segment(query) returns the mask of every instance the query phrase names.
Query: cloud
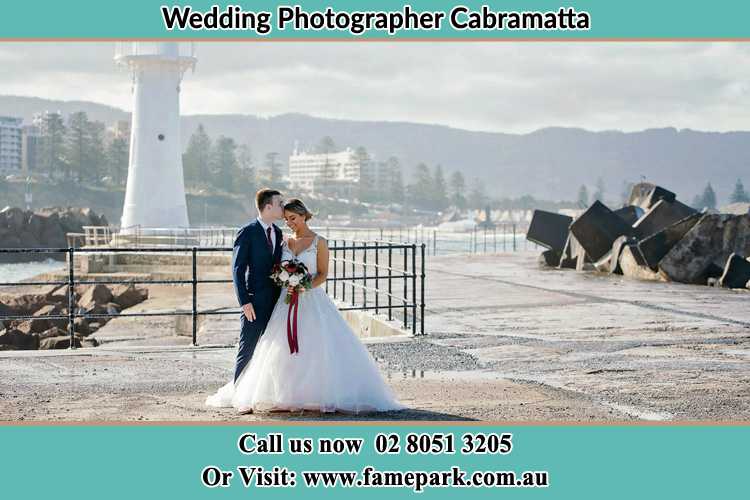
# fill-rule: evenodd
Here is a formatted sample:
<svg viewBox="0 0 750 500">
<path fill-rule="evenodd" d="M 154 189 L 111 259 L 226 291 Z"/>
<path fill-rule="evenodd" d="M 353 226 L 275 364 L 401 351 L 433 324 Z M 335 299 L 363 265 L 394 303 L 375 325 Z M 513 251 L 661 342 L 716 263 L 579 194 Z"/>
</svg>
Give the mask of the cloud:
<svg viewBox="0 0 750 500">
<path fill-rule="evenodd" d="M 574 126 L 593 130 L 612 129 L 631 130 L 667 126 L 721 131 L 747 128 L 750 69 L 750 50 L 745 43 L 541 43 L 537 42 L 457 43 L 406 42 L 400 43 L 267 43 L 204 42 L 197 44 L 198 64 L 194 74 L 188 74 L 183 85 L 182 110 L 184 114 L 244 113 L 265 116 L 293 112 L 336 118 L 434 123 L 477 130 L 524 132 L 547 126 Z M 130 109 L 130 77 L 113 66 L 113 43 L 0 43 L 0 93 L 72 100 L 91 100 Z"/>
</svg>

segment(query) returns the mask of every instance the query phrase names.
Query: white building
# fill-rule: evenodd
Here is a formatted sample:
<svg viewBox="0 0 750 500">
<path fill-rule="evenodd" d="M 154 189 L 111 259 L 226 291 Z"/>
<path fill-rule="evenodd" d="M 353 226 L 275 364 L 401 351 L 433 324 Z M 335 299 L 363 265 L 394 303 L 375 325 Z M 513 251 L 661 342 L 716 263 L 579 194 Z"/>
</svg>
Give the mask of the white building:
<svg viewBox="0 0 750 500">
<path fill-rule="evenodd" d="M 22 118 L 0 116 L 0 175 L 20 174 L 23 166 L 22 157 Z"/>
<path fill-rule="evenodd" d="M 296 151 L 289 157 L 289 175 L 290 181 L 293 186 L 312 191 L 326 183 L 332 185 L 355 185 L 360 182 L 361 170 L 361 164 L 354 151 L 348 148 L 343 151 L 335 153 L 300 153 Z"/>
</svg>

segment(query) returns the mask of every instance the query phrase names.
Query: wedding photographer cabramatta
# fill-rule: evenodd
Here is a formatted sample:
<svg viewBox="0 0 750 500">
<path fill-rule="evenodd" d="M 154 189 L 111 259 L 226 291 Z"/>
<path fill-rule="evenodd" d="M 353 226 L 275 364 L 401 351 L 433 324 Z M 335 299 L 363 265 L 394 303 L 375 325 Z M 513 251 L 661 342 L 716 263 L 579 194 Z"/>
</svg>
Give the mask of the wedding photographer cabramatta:
<svg viewBox="0 0 750 500">
<path fill-rule="evenodd" d="M 276 29 L 282 31 L 289 29 L 296 31 L 346 31 L 353 35 L 361 35 L 371 31 L 380 31 L 392 36 L 403 30 L 443 30 L 443 22 L 446 18 L 451 29 L 463 31 L 468 30 L 491 31 L 510 30 L 559 30 L 570 31 L 590 29 L 591 19 L 588 11 L 577 11 L 571 7 L 562 7 L 555 11 L 495 11 L 483 4 L 479 10 L 473 10 L 463 5 L 457 5 L 449 11 L 417 11 L 405 4 L 401 10 L 391 11 L 338 11 L 328 7 L 321 11 L 307 11 L 298 5 L 292 6 L 280 5 L 276 11 Z M 189 6 L 161 6 L 162 17 L 166 30 L 248 30 L 260 35 L 268 35 L 273 30 L 272 13 L 267 11 L 244 11 L 241 6 L 230 5 L 221 10 L 216 4 L 207 11 L 198 11 Z"/>
</svg>

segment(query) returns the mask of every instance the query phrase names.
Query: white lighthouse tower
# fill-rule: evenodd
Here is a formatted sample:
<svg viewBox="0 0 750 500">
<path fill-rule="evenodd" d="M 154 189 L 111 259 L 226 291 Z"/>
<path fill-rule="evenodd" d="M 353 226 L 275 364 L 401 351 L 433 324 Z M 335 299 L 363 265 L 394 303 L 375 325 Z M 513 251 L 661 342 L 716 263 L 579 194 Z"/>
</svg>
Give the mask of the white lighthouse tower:
<svg viewBox="0 0 750 500">
<path fill-rule="evenodd" d="M 179 98 L 180 84 L 186 70 L 195 67 L 194 44 L 179 44 L 175 42 L 133 42 L 118 44 L 115 56 L 116 64 L 127 67 L 131 71 L 133 82 L 132 92 L 133 99 L 129 163 L 126 192 L 121 223 L 121 233 L 128 234 L 139 228 L 177 228 L 189 226 L 185 195 L 181 152 Z"/>
</svg>

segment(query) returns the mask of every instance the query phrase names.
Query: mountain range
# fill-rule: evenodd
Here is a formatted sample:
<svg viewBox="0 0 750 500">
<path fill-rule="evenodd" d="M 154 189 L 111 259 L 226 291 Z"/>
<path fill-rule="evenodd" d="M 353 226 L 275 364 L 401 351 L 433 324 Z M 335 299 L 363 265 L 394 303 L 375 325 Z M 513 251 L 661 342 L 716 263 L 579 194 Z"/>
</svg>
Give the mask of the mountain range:
<svg viewBox="0 0 750 500">
<path fill-rule="evenodd" d="M 249 145 L 257 162 L 261 162 L 266 152 L 276 151 L 283 163 L 297 144 L 301 149 L 314 147 L 323 136 L 331 136 L 338 148 L 364 146 L 375 159 L 385 159 L 393 154 L 402 162 L 407 183 L 416 164 L 423 162 L 430 166 L 441 164 L 447 173 L 457 170 L 463 173 L 469 186 L 479 178 L 488 193 L 497 196 L 517 197 L 528 194 L 540 199 L 555 200 L 576 200 L 579 187 L 584 183 L 592 193 L 598 178 L 602 178 L 605 186 L 605 200 L 619 203 L 625 182 L 636 182 L 642 179 L 657 183 L 677 193 L 680 199 L 689 202 L 711 181 L 720 203 L 726 202 L 738 178 L 750 184 L 750 131 L 711 132 L 672 128 L 650 129 L 635 132 L 611 131 L 592 131 L 575 128 L 550 127 L 524 134 L 472 131 L 440 125 L 399 122 L 330 119 L 292 113 L 269 117 L 239 114 L 187 115 L 181 117 L 183 147 L 199 124 L 203 124 L 208 134 L 213 138 L 224 135 Z M 0 115 L 23 117 L 28 124 L 36 111 L 61 111 L 65 115 L 75 111 L 86 111 L 90 119 L 111 123 L 129 118 L 129 111 L 89 101 L 59 101 L 32 97 L 0 96 Z"/>
</svg>

